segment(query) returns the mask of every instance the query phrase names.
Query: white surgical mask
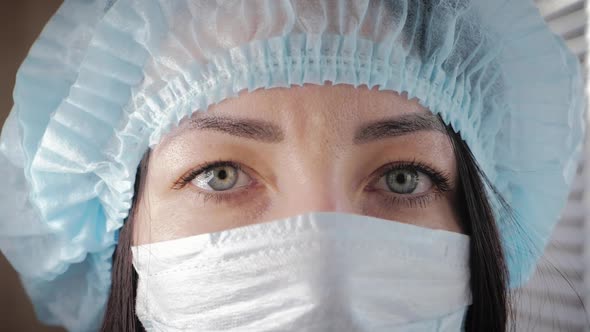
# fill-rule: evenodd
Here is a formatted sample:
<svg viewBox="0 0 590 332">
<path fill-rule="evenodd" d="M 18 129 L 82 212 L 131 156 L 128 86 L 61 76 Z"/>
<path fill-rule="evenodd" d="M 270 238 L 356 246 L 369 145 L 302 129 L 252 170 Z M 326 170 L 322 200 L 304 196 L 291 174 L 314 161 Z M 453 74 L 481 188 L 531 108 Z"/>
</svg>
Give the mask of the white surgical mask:
<svg viewBox="0 0 590 332">
<path fill-rule="evenodd" d="M 344 213 L 314 212 L 285 219 L 168 241 L 132 247 L 134 266 L 139 275 L 136 308 L 137 315 L 147 331 L 456 331 L 463 330 L 464 317 L 471 300 L 469 284 L 469 237 L 462 234 L 426 228 L 383 219 Z"/>
</svg>

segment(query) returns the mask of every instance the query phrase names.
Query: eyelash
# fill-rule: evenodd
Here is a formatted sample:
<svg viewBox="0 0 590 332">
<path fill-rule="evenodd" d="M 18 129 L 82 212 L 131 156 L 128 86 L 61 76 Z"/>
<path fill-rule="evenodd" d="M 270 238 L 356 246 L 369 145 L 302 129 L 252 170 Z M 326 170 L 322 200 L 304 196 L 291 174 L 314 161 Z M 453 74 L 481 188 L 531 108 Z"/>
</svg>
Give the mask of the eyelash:
<svg viewBox="0 0 590 332">
<path fill-rule="evenodd" d="M 380 194 L 381 198 L 386 205 L 397 205 L 401 204 L 408 207 L 424 207 L 430 202 L 446 192 L 451 190 L 450 176 L 446 174 L 436 170 L 432 167 L 419 161 L 413 160 L 401 162 L 392 162 L 382 167 L 374 173 L 380 175 L 369 183 L 373 184 L 391 171 L 401 169 L 408 169 L 420 172 L 427 175 L 431 179 L 434 189 L 427 193 L 414 197 L 402 197 L 410 195 L 404 195 L 392 193 L 384 194 Z M 182 176 L 173 184 L 172 189 L 179 190 L 183 188 L 201 174 L 217 167 L 229 166 L 234 168 L 239 171 L 244 171 L 244 168 L 237 162 L 230 160 L 218 160 L 211 162 L 207 162 L 196 167 Z M 205 192 L 198 190 L 194 191 L 206 202 L 212 200 L 217 204 L 235 201 L 252 189 L 252 183 L 248 188 L 235 191 L 228 190 L 221 194 L 213 192 Z M 370 189 L 366 191 L 373 192 L 382 191 L 377 189 Z"/>
<path fill-rule="evenodd" d="M 423 208 L 429 203 L 452 189 L 450 177 L 448 174 L 441 172 L 422 162 L 415 160 L 410 161 L 392 162 L 375 171 L 378 175 L 375 180 L 370 181 L 372 185 L 393 170 L 412 170 L 420 172 L 428 176 L 433 184 L 433 189 L 429 192 L 415 196 L 392 193 L 380 194 L 381 198 L 386 206 L 391 206 L 402 205 L 411 208 L 418 206 Z M 369 192 L 375 192 L 380 190 L 374 189 L 368 189 Z"/>
<path fill-rule="evenodd" d="M 211 162 L 207 162 L 196 167 L 192 170 L 188 172 L 175 182 L 172 188 L 178 190 L 183 188 L 196 178 L 199 175 L 217 167 L 229 166 L 234 168 L 239 171 L 243 171 L 245 169 L 238 163 L 231 160 L 218 160 Z M 211 192 L 205 192 L 198 190 L 195 191 L 205 203 L 212 199 L 217 204 L 233 201 L 250 190 L 248 188 L 237 191 L 232 191 L 230 190 L 226 191 L 222 194 Z"/>
</svg>

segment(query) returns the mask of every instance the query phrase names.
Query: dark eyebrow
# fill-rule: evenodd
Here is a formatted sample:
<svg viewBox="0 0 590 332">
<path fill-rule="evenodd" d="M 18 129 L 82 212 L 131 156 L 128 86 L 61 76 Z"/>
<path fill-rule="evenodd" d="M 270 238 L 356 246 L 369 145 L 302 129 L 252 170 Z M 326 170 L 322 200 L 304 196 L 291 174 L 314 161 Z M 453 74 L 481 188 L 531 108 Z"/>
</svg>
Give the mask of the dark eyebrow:
<svg viewBox="0 0 590 332">
<path fill-rule="evenodd" d="M 263 120 L 245 119 L 215 116 L 204 116 L 202 117 L 196 117 L 190 120 L 189 128 L 195 129 L 220 131 L 231 135 L 260 141 L 270 143 L 277 143 L 284 140 L 283 130 L 274 124 Z"/>
<path fill-rule="evenodd" d="M 386 119 L 377 121 L 362 125 L 356 132 L 354 138 L 354 144 L 361 144 L 376 140 L 403 135 L 418 131 L 438 131 L 446 134 L 446 129 L 444 125 L 439 119 L 439 117 L 429 112 L 427 113 L 417 113 L 407 114 L 393 118 Z"/>
</svg>

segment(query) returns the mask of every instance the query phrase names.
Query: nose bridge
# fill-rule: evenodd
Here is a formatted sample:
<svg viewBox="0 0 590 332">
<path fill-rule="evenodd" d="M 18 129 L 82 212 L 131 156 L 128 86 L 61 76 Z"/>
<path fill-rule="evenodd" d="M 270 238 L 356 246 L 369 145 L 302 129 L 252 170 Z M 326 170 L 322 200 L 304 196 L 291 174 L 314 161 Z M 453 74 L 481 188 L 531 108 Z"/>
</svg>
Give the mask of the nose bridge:
<svg viewBox="0 0 590 332">
<path fill-rule="evenodd" d="M 314 153 L 302 155 L 296 161 L 291 164 L 288 174 L 282 182 L 279 200 L 280 211 L 283 216 L 290 216 L 315 211 L 342 212 L 355 212 L 352 199 L 341 166 L 339 168 L 338 159 L 324 151 L 324 154 L 316 154 Z"/>
<path fill-rule="evenodd" d="M 283 216 L 290 216 L 313 211 L 352 212 L 354 210 L 352 197 L 346 176 L 346 170 L 342 142 L 348 139 L 345 134 L 349 131 L 343 129 L 346 124 L 339 121 L 341 117 L 334 117 L 325 112 L 318 110 L 326 105 L 317 106 L 308 99 L 302 99 L 300 104 L 295 105 L 304 116 L 294 117 L 293 121 L 289 121 L 289 135 L 292 139 L 284 151 L 286 158 L 287 165 L 282 168 L 283 176 L 280 176 L 279 194 L 276 214 Z M 341 129 L 335 131 L 334 126 Z"/>
</svg>

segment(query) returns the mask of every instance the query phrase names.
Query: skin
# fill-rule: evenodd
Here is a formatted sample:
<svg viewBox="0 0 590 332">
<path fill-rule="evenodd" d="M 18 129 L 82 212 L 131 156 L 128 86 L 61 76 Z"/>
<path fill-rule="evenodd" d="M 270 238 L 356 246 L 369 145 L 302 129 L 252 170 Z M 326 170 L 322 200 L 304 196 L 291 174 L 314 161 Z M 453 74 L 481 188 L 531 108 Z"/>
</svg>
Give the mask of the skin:
<svg viewBox="0 0 590 332">
<path fill-rule="evenodd" d="M 139 202 L 134 230 L 134 245 L 164 241 L 278 219 L 314 211 L 332 211 L 365 215 L 437 229 L 461 233 L 460 219 L 455 208 L 457 192 L 457 168 L 451 141 L 441 128 L 415 131 L 363 141 L 358 139 L 358 128 L 368 123 L 411 115 L 432 116 L 431 112 L 418 103 L 394 92 L 340 84 L 333 86 L 328 84 L 286 88 L 262 89 L 249 93 L 243 92 L 236 98 L 227 99 L 203 112 L 196 112 L 168 134 L 151 152 L 144 192 Z M 440 191 L 428 175 L 419 172 L 414 192 L 399 194 L 387 185 L 387 165 L 414 161 L 423 163 L 448 177 L 449 186 L 445 192 Z M 205 163 L 229 160 L 241 165 L 236 186 L 225 191 L 216 191 L 210 186 L 199 187 L 196 179 L 182 186 L 179 180 Z M 265 121 L 271 123 L 280 142 L 270 142 L 270 134 L 262 141 L 213 129 L 205 121 L 211 117 Z M 204 197 L 202 193 L 216 193 L 227 199 Z M 405 167 L 400 174 L 407 175 L 416 169 Z"/>
</svg>

